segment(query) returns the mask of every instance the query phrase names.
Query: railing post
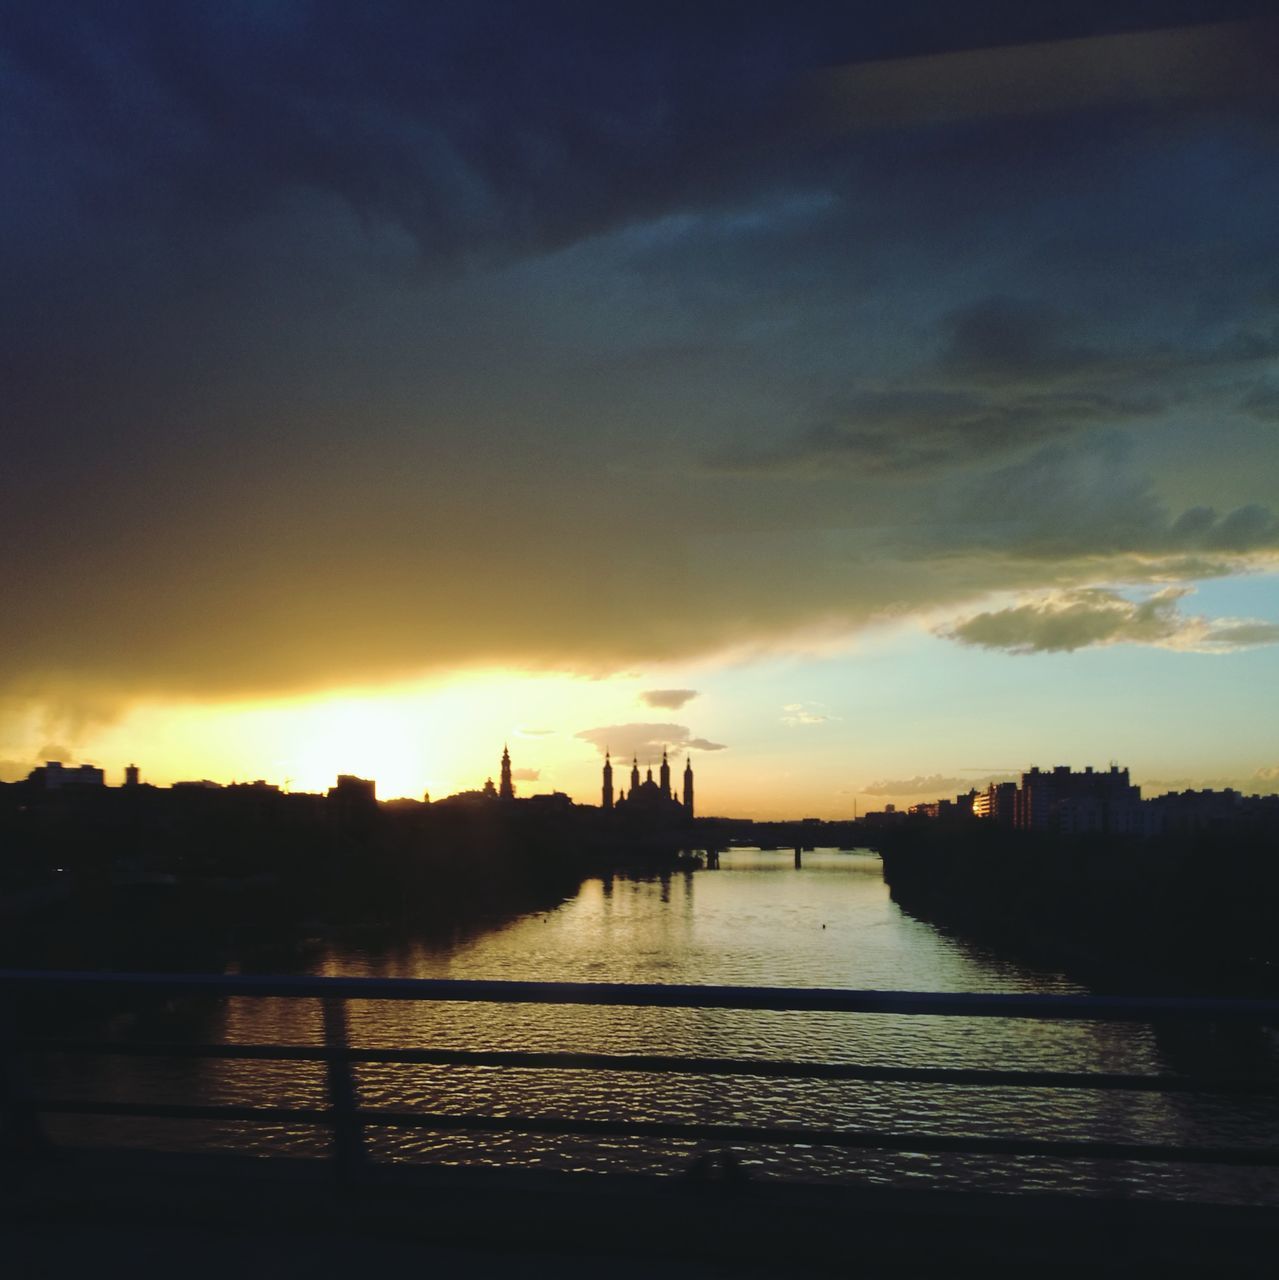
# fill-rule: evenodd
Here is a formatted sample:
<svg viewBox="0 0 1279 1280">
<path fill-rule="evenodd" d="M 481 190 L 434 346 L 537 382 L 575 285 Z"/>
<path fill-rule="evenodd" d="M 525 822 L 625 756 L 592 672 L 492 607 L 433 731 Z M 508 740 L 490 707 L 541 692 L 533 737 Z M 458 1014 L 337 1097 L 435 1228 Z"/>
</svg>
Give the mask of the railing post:
<svg viewBox="0 0 1279 1280">
<path fill-rule="evenodd" d="M 363 1128 L 358 1116 L 358 1103 L 348 1048 L 346 1008 L 345 998 L 341 996 L 327 996 L 322 999 L 324 1036 L 327 1053 L 327 1093 L 333 1118 L 332 1123 L 334 1154 L 339 1181 L 345 1185 L 357 1180 L 364 1160 Z"/>
<path fill-rule="evenodd" d="M 24 1062 L 21 1057 L 16 994 L 0 995 L 0 1157 L 33 1157 L 47 1153 L 49 1145 L 33 1103 Z"/>
</svg>

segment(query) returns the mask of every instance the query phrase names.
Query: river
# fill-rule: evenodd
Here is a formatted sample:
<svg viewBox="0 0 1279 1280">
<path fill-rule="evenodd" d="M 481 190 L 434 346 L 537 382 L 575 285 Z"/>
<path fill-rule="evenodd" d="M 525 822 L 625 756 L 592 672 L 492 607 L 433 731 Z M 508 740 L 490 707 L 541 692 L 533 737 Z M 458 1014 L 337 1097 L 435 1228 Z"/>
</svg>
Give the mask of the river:
<svg viewBox="0 0 1279 1280">
<path fill-rule="evenodd" d="M 319 975 L 838 987 L 896 990 L 1065 993 L 1085 990 L 1061 974 L 1028 968 L 910 918 L 891 899 L 874 855 L 824 850 L 807 853 L 797 870 L 791 852 L 737 850 L 724 854 L 720 867 L 649 878 L 593 878 L 560 906 L 453 939 L 385 947 L 320 946 L 306 967 Z M 363 1106 L 450 1112 L 842 1127 L 936 1134 L 978 1134 L 1193 1144 L 1272 1145 L 1279 1128 L 1279 1100 L 1257 1097 L 644 1075 L 543 1070 L 375 1065 L 359 1068 L 357 1084 Z M 1217 1070 L 1275 1075 L 1276 1041 L 1265 1029 L 1226 1039 L 1208 1029 L 1186 1038 L 1136 1024 L 729 1011 L 356 1002 L 349 1007 L 354 1045 L 656 1053 L 922 1066 L 1156 1073 L 1184 1070 L 1212 1049 Z M 884 1153 L 793 1147 L 737 1152 L 751 1177 L 845 1180 L 883 1184 L 1274 1202 L 1279 1183 L 1276 1172 L 1217 1166 Z M 88 1076 L 69 1062 L 47 1061 L 50 1091 L 173 1100 L 317 1106 L 324 1099 L 322 1069 L 312 1065 L 113 1059 Z M 698 1148 L 669 1142 L 369 1130 L 369 1152 L 375 1159 L 672 1173 L 689 1167 Z M 295 1128 L 78 1119 L 53 1126 L 67 1140 L 322 1154 L 324 1138 Z M 320 1042 L 319 1014 L 312 1001 L 230 999 L 218 1003 L 198 1032 L 236 1042 Z"/>
</svg>

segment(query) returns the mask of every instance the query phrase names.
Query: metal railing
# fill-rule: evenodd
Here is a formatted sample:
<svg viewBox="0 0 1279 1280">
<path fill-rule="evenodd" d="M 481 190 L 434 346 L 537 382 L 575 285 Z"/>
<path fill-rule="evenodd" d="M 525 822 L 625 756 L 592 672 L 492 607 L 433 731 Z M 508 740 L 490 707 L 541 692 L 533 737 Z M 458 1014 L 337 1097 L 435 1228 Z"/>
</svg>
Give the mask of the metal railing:
<svg viewBox="0 0 1279 1280">
<path fill-rule="evenodd" d="M 848 1128 L 401 1111 L 360 1106 L 354 1069 L 365 1064 L 400 1064 L 797 1079 L 981 1087 L 1276 1096 L 1276 1079 L 1234 1076 L 927 1067 L 664 1055 L 416 1048 L 353 1047 L 348 1040 L 348 1000 L 435 1001 L 975 1017 L 1008 1019 L 1279 1024 L 1279 1000 L 1061 995 L 967 994 L 669 985 L 0 971 L 0 1063 L 0 1100 L 9 1150 L 34 1154 L 43 1147 L 39 1115 L 79 1115 L 317 1125 L 331 1130 L 336 1168 L 344 1180 L 356 1179 L 365 1161 L 365 1133 L 372 1128 L 643 1139 L 733 1145 L 796 1145 L 884 1151 L 1279 1167 L 1279 1151 L 1273 1146 L 1183 1145 L 1102 1140 L 915 1133 Z M 323 1045 L 160 1042 L 38 1036 L 23 1033 L 16 1011 L 24 999 L 91 992 L 316 1000 L 323 1012 Z M 23 1076 L 23 1062 L 32 1053 L 324 1063 L 328 1104 L 318 1107 L 81 1100 L 41 1096 Z"/>
</svg>

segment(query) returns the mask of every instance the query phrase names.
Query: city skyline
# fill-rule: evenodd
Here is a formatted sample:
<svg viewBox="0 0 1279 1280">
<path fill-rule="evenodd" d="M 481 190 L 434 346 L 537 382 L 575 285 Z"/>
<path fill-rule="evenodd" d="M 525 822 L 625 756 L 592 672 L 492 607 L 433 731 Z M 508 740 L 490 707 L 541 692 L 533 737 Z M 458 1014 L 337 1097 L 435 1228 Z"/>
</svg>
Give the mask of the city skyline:
<svg viewBox="0 0 1279 1280">
<path fill-rule="evenodd" d="M 414 686 L 258 703 L 143 707 L 85 736 L 80 750 L 30 734 L 40 747 L 28 760 L 0 762 L 0 780 L 15 780 L 48 758 L 90 757 L 116 770 L 141 757 L 154 780 L 267 778 L 297 789 L 324 789 L 342 771 L 377 777 L 385 797 L 439 795 L 465 789 L 490 770 L 493 740 L 517 742 L 519 782 L 589 796 L 605 748 L 655 764 L 664 746 L 675 755 L 713 753 L 720 762 L 706 799 L 722 811 L 761 817 L 846 817 L 851 811 L 893 803 L 901 807 L 993 778 L 1014 776 L 1034 762 L 1132 760 L 1146 795 L 1205 786 L 1265 794 L 1279 790 L 1267 720 L 1255 713 L 1272 698 L 1265 683 L 1270 657 L 1256 651 L 1231 657 L 1169 653 L 1060 655 L 1028 659 L 974 651 L 964 654 L 965 679 L 946 685 L 953 667 L 920 664 L 897 637 L 881 636 L 878 649 L 864 640 L 858 652 L 756 663 L 744 688 L 737 670 L 686 669 L 682 688 L 666 671 L 655 679 L 509 675 L 451 682 L 437 691 Z M 1044 682 L 1035 661 L 1062 669 L 1086 663 L 1102 677 L 1082 692 L 1072 679 Z M 1195 660 L 1210 663 L 1210 680 L 1170 701 L 1163 691 Z M 833 701 L 831 671 L 847 681 L 866 668 L 875 676 L 868 686 Z M 1119 697 L 1132 709 L 1120 724 L 1104 703 Z M 513 723 L 508 708 L 522 694 L 531 714 Z M 1134 668 L 1150 682 L 1114 687 Z M 914 635 L 913 646 L 940 646 L 936 636 Z M 1043 713 L 1028 720 L 1022 711 L 1031 698 Z M 442 720 L 465 731 L 432 732 L 431 725 Z M 1250 666 L 1257 674 L 1241 680 L 1230 667 Z M 563 717 L 575 700 L 582 708 L 576 720 Z M 1204 768 L 1205 745 L 1221 763 Z M 1182 726 L 1195 721 L 1196 735 L 1187 742 Z"/>
<path fill-rule="evenodd" d="M 162 779 L 158 784 L 132 760 L 113 776 L 112 771 L 92 762 L 44 761 L 22 780 L 49 790 L 80 786 L 262 788 L 298 795 L 318 796 L 352 786 L 382 801 L 421 800 L 425 802 L 485 797 L 496 801 L 564 796 L 581 806 L 611 810 L 653 811 L 674 804 L 681 817 L 694 817 L 692 751 L 663 748 L 658 764 L 650 754 L 642 761 L 638 752 L 614 765 L 607 747 L 596 774 L 596 796 L 573 795 L 543 782 L 541 769 L 515 765 L 505 744 L 496 770 L 490 770 L 480 786 L 476 777 L 456 790 L 418 795 L 378 793 L 378 778 L 338 772 L 332 787 L 323 782 L 312 788 L 292 786 L 294 779 L 234 777 L 227 779 L 193 778 Z M 912 779 L 910 789 L 896 793 L 907 801 L 900 805 L 872 787 L 856 793 L 883 804 L 879 809 L 868 806 L 826 815 L 721 810 L 711 817 L 790 821 L 818 818 L 839 822 L 860 816 L 876 818 L 914 814 L 935 817 L 961 812 L 981 817 L 997 817 L 1012 822 L 1011 801 L 1002 799 L 1003 792 L 1024 791 L 1041 778 L 1051 782 L 1063 776 L 1089 793 L 1094 784 L 1118 786 L 1126 803 L 1181 797 L 1265 799 L 1275 803 L 1278 792 L 1255 786 L 1250 790 L 1229 779 L 1216 779 L 1213 786 L 1196 787 L 1179 778 L 1152 789 L 1130 779 L 1130 770 L 1112 761 L 1103 769 L 1088 763 L 1076 772 L 1070 764 L 1030 765 L 1021 770 L 952 779 L 938 775 Z M 685 767 L 679 777 L 673 776 L 670 765 L 682 755 Z"/>
<path fill-rule="evenodd" d="M 263 776 L 315 788 L 348 770 L 377 777 L 388 795 L 460 790 L 501 740 L 529 742 L 529 781 L 587 796 L 610 734 L 732 763 L 706 777 L 711 810 L 833 817 L 1058 760 L 1131 761 L 1144 788 L 1279 789 L 1279 278 L 1274 267 L 1274 26 L 1255 6 L 1185 2 L 1153 30 L 1148 6 L 1086 6 L 1072 14 L 919 3 L 872 15 L 857 5 L 681 11 L 677 34 L 640 6 L 394 6 L 373 14 L 282 3 L 260 20 L 198 6 L 16 6 L 2 39 L 0 164 L 18 178 L 0 216 L 0 326 L 5 334 L 6 436 L 0 479 L 0 779 L 16 779 L 47 758 L 143 761 L 153 778 Z"/>
</svg>

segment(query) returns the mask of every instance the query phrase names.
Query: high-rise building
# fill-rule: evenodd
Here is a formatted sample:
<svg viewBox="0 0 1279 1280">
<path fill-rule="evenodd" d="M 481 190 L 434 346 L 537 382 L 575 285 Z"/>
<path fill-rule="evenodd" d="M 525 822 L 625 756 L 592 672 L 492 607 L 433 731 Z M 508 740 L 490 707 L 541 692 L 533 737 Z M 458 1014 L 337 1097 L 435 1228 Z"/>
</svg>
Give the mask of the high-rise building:
<svg viewBox="0 0 1279 1280">
<path fill-rule="evenodd" d="M 991 783 L 985 791 L 977 794 L 972 801 L 972 811 L 975 817 L 990 820 L 1006 826 L 1013 826 L 1016 804 L 1017 784 L 1013 782 Z"/>
<path fill-rule="evenodd" d="M 1130 783 L 1128 770 L 1112 764 L 1107 771 L 1096 771 L 1090 766 L 1081 772 L 1072 771 L 1068 766 L 1057 766 L 1049 770 L 1034 768 L 1022 775 L 1020 787 L 1016 794 L 1014 823 L 1018 828 L 1035 830 L 1056 829 L 1075 831 L 1121 831 L 1129 826 L 1129 811 L 1140 803 L 1140 789 Z"/>
</svg>

